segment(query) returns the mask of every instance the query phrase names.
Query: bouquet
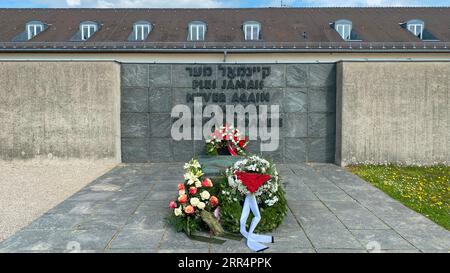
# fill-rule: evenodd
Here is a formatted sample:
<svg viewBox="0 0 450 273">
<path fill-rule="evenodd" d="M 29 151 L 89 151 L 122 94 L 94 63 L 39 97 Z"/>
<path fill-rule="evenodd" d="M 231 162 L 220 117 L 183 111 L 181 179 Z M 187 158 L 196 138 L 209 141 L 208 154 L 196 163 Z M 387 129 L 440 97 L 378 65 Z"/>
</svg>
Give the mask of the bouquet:
<svg viewBox="0 0 450 273">
<path fill-rule="evenodd" d="M 229 126 L 226 124 L 218 129 L 215 129 L 213 133 L 210 135 L 210 139 L 206 140 L 206 150 L 207 154 L 212 155 L 233 155 L 233 156 L 246 154 L 245 150 L 249 142 L 248 137 L 242 136 L 237 128 L 233 128 L 233 126 Z"/>
<path fill-rule="evenodd" d="M 213 183 L 211 179 L 203 177 L 204 175 L 201 166 L 197 160 L 193 159 L 184 165 L 185 174 L 184 175 L 184 182 L 178 184 L 178 196 L 176 200 L 170 201 L 169 207 L 173 210 L 172 217 L 170 218 L 178 231 L 183 231 L 189 236 L 196 231 L 202 230 L 208 227 L 217 235 L 223 233 L 223 230 L 212 212 L 218 207 L 219 201 L 217 197 L 210 192 L 213 190 Z"/>
</svg>

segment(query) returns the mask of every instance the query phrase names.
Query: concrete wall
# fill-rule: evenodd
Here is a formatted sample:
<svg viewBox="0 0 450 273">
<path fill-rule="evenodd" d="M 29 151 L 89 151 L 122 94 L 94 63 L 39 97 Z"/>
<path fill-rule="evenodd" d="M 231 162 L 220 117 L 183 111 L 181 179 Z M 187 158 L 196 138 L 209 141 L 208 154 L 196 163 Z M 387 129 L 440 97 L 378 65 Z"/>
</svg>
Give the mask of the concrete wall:
<svg viewBox="0 0 450 273">
<path fill-rule="evenodd" d="M 420 63 L 390 62 L 339 62 L 337 72 L 337 150 L 336 159 L 337 163 L 343 165 L 367 162 L 374 163 L 384 163 L 389 162 L 411 164 L 421 164 L 450 163 L 450 62 L 424 62 Z"/>
<path fill-rule="evenodd" d="M 113 62 L 0 62 L 0 159 L 26 159 L 38 156 L 44 156 L 68 158 L 115 158 L 120 161 L 120 131 L 119 127 L 120 105 L 120 65 Z"/>
<path fill-rule="evenodd" d="M 335 80 L 335 64 L 272 64 L 258 63 L 249 65 L 251 67 L 271 67 L 270 76 L 264 79 L 264 88 L 260 90 L 224 90 L 219 87 L 213 90 L 201 90 L 193 89 L 192 84 L 193 79 L 203 79 L 189 77 L 186 67 L 210 67 L 213 72 L 211 76 L 204 79 L 217 80 L 219 86 L 224 78 L 221 74 L 218 64 L 189 65 L 181 64 L 122 64 L 122 106 L 121 110 L 122 156 L 124 162 L 146 162 L 185 161 L 190 159 L 194 155 L 204 154 L 204 140 L 191 140 L 173 141 L 170 132 L 173 121 L 169 115 L 174 105 L 182 104 L 193 105 L 186 102 L 186 95 L 201 92 L 222 93 L 226 95 L 226 103 L 216 103 L 220 105 L 234 104 L 231 99 L 234 94 L 248 94 L 252 92 L 266 92 L 270 94 L 270 101 L 258 104 L 273 105 L 280 105 L 282 124 L 279 149 L 273 152 L 263 152 L 263 155 L 278 162 L 334 162 L 335 150 L 335 95 L 336 91 Z M 258 141 L 251 141 L 249 150 L 254 153 L 260 153 Z M 222 67 L 229 68 L 244 67 L 241 65 L 231 65 L 227 64 Z"/>
</svg>

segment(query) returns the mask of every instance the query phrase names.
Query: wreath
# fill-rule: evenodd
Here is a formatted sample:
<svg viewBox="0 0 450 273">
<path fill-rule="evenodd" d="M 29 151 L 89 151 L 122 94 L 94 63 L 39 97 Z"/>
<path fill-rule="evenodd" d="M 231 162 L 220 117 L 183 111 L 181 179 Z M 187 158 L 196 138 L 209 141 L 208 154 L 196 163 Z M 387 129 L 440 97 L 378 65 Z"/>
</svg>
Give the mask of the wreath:
<svg viewBox="0 0 450 273">
<path fill-rule="evenodd" d="M 250 193 L 254 194 L 258 203 L 261 215 L 261 220 L 256 228 L 256 232 L 268 232 L 273 230 L 279 226 L 282 222 L 287 213 L 287 204 L 284 191 L 282 187 L 280 178 L 276 169 L 275 165 L 267 160 L 255 155 L 238 161 L 226 170 L 220 188 L 218 197 L 221 201 L 220 212 L 220 221 L 225 230 L 232 232 L 239 232 L 239 223 L 243 204 L 245 196 Z M 254 174 L 267 175 L 268 179 L 264 179 L 264 183 L 254 186 L 253 190 L 244 180 L 245 177 Z M 249 216 L 248 223 L 253 219 Z"/>
</svg>

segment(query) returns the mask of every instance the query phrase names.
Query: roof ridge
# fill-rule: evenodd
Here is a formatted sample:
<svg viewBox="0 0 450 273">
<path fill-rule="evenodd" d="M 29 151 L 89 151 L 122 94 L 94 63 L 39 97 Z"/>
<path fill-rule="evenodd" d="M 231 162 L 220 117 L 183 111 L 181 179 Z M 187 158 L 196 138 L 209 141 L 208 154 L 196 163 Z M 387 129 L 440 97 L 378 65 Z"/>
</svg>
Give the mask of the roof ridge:
<svg viewBox="0 0 450 273">
<path fill-rule="evenodd" d="M 327 7 L 319 6 L 293 7 L 279 7 L 275 6 L 259 7 L 241 7 L 237 8 L 231 7 L 201 8 L 147 8 L 143 7 L 139 8 L 74 8 L 39 8 L 41 7 L 33 8 L 0 8 L 0 10 L 100 10 L 110 10 L 151 10 L 254 10 L 271 9 L 290 10 L 299 9 L 297 10 L 316 9 L 435 9 L 450 8 L 450 4 L 446 6 L 413 6 L 367 6 L 363 7 L 355 6 L 325 6 Z"/>
</svg>

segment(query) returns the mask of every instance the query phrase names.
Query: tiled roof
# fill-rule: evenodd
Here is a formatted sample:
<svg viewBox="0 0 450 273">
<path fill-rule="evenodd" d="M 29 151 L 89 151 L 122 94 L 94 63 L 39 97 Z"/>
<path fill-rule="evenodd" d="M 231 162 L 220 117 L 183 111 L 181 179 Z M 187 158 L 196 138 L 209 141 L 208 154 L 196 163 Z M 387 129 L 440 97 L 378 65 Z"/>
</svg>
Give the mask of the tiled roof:
<svg viewBox="0 0 450 273">
<path fill-rule="evenodd" d="M 256 51 L 260 50 L 271 51 L 402 51 L 450 51 L 450 7 L 437 7 L 435 8 L 263 8 L 241 9 L 0 9 L 0 51 L 148 51 L 210 51 L 219 50 Z M 399 25 L 411 19 L 419 19 L 424 21 L 426 30 L 440 41 L 423 41 L 413 35 Z M 340 19 L 347 19 L 352 21 L 354 29 L 361 41 L 345 42 L 329 24 Z M 30 41 L 20 42 L 13 42 L 14 38 L 25 30 L 25 23 L 38 20 L 48 24 L 48 28 Z M 129 42 L 128 38 L 132 30 L 133 22 L 144 20 L 153 23 L 153 29 L 145 42 Z M 70 40 L 78 30 L 80 22 L 88 20 L 98 22 L 101 29 L 87 41 L 74 42 Z M 190 21 L 203 21 L 207 23 L 208 29 L 204 41 L 196 42 L 187 42 L 187 26 Z M 261 22 L 261 41 L 245 41 L 241 25 L 248 20 Z"/>
</svg>

